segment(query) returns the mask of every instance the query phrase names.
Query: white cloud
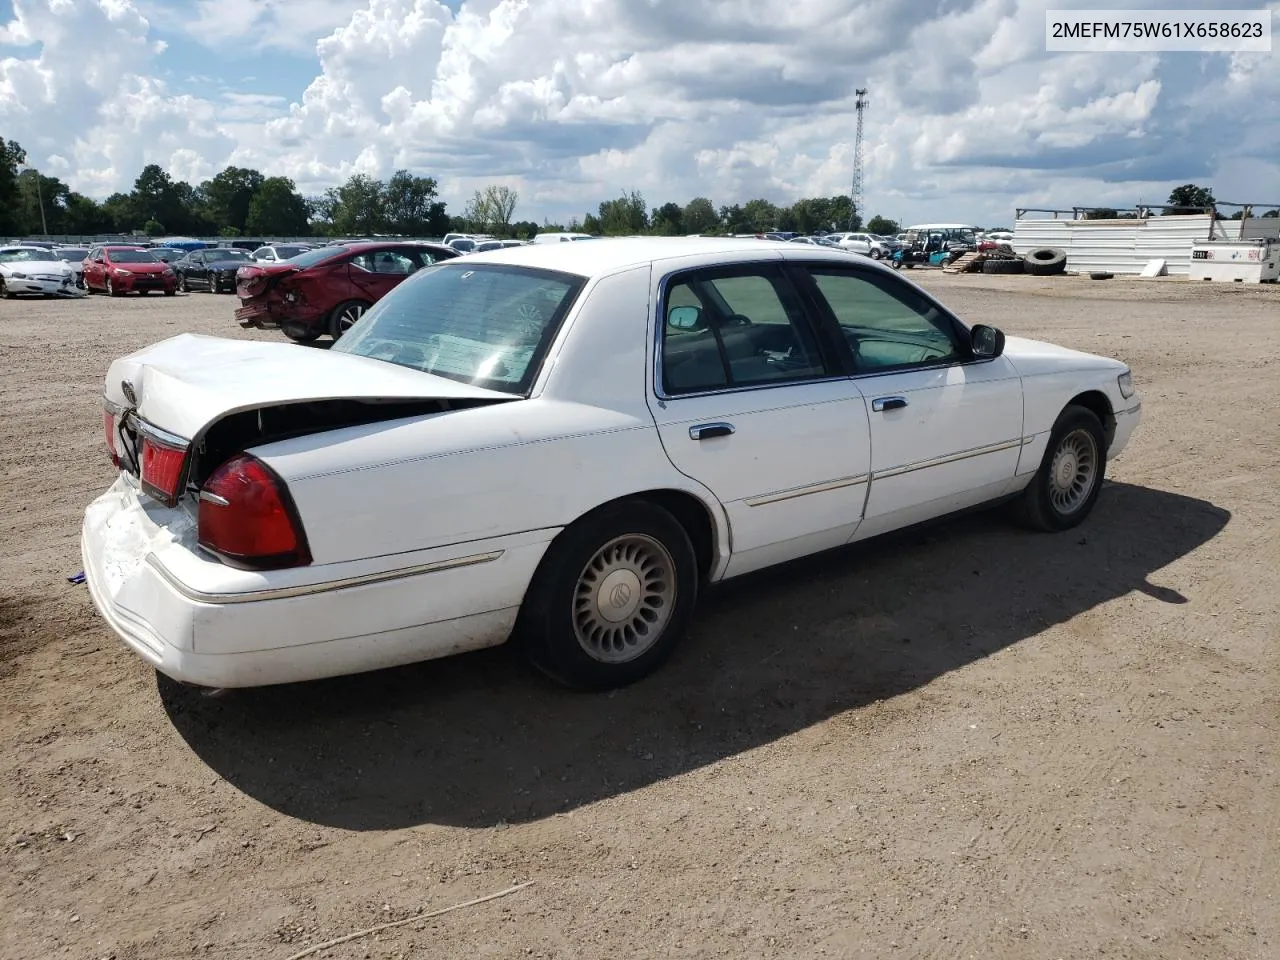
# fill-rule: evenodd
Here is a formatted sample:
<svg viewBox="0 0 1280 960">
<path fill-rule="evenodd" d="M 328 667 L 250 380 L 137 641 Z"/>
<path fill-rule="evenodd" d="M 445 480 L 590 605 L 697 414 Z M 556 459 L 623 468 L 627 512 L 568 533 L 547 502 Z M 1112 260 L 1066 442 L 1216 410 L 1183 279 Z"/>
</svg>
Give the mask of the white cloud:
<svg viewBox="0 0 1280 960">
<path fill-rule="evenodd" d="M 523 197 L 517 216 L 581 214 L 624 189 L 641 189 L 651 205 L 705 194 L 720 203 L 847 192 L 851 178 L 854 88 L 870 87 L 866 151 L 868 209 L 905 217 L 1008 221 L 1015 205 L 1128 204 L 1159 199 L 1172 184 L 1196 179 L 1231 197 L 1280 197 L 1280 71 L 1276 55 L 1045 54 L 1045 9 L 1096 4 L 1094 0 L 912 0 L 908 17 L 902 0 L 467 0 L 457 12 L 435 0 L 196 0 L 182 19 L 162 0 L 15 0 L 15 20 L 0 28 L 0 44 L 12 48 L 0 65 L 0 124 L 39 162 L 87 193 L 126 189 L 144 162 L 159 162 L 177 176 L 199 180 L 229 162 L 292 176 L 305 190 L 319 190 L 359 171 L 384 177 L 401 165 L 437 177 L 453 209 L 483 182 L 510 182 Z M 239 56 L 212 88 L 271 76 L 271 51 L 246 61 L 244 51 L 276 49 L 315 57 L 315 78 L 292 104 L 260 80 L 255 91 L 191 97 L 163 84 L 161 41 L 180 35 Z M 1129 6 L 1178 7 L 1176 0 L 1130 0 Z"/>
</svg>

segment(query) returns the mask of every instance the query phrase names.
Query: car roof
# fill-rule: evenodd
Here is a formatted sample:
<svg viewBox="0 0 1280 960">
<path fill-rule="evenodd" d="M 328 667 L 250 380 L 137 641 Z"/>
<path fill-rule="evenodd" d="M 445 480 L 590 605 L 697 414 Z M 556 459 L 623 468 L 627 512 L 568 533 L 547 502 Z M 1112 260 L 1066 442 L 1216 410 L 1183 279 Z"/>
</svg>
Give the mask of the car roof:
<svg viewBox="0 0 1280 960">
<path fill-rule="evenodd" d="M 742 254 L 744 258 L 775 259 L 821 259 L 839 263 L 849 263 L 849 253 L 810 244 L 789 244 L 748 238 L 643 237 L 639 238 L 602 238 L 586 242 L 555 244 L 535 244 L 469 254 L 464 258 L 467 267 L 487 262 L 562 271 L 588 277 L 603 276 L 629 268 L 668 259 L 692 256 L 715 256 L 727 254 Z M 870 260 L 865 260 L 880 269 L 889 269 Z"/>
</svg>

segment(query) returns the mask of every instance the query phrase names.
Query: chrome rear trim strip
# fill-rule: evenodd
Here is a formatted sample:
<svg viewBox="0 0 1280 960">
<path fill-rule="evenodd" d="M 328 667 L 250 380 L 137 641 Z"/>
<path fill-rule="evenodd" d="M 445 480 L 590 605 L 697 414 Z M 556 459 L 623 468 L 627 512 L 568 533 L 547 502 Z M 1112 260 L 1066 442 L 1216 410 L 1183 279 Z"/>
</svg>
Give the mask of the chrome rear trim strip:
<svg viewBox="0 0 1280 960">
<path fill-rule="evenodd" d="M 237 593 L 215 593 L 197 590 L 180 581 L 160 560 L 153 552 L 146 555 L 146 562 L 171 586 L 183 596 L 196 602 L 212 604 L 230 604 L 283 599 L 334 591 L 482 564 L 497 560 L 505 551 L 497 550 L 486 553 L 416 565 L 383 572 L 317 583 Z"/>
<path fill-rule="evenodd" d="M 864 483 L 869 480 L 869 475 L 865 474 L 857 476 L 850 477 L 794 488 L 756 497 L 749 498 L 744 501 L 747 506 L 755 507 L 796 498 L 818 493 L 826 492 Z"/>
</svg>

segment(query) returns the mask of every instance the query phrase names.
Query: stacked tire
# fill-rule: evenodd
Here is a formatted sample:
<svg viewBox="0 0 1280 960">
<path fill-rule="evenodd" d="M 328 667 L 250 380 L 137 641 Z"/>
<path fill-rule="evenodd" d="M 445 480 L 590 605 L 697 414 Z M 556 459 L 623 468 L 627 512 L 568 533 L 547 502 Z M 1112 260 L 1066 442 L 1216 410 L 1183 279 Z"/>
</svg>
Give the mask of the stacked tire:
<svg viewBox="0 0 1280 960">
<path fill-rule="evenodd" d="M 1024 272 L 1024 260 L 1016 258 L 991 258 L 984 261 L 982 265 L 982 273 L 987 274 L 1020 274 Z"/>
<path fill-rule="evenodd" d="M 1066 268 L 1067 252 L 1056 248 L 1038 248 L 1027 253 L 1023 259 L 1024 272 L 1030 275 L 1039 276 L 1049 276 L 1063 274 Z"/>
</svg>

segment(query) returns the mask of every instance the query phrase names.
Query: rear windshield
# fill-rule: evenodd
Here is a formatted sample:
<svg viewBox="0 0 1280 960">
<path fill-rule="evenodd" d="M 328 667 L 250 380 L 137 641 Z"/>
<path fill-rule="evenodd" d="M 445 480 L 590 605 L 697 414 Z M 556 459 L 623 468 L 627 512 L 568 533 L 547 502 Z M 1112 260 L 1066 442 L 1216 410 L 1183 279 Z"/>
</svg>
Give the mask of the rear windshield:
<svg viewBox="0 0 1280 960">
<path fill-rule="evenodd" d="M 156 257 L 148 251 L 142 250 L 109 250 L 108 254 L 110 261 L 118 263 L 152 263 L 159 262 Z"/>
<path fill-rule="evenodd" d="M 299 255 L 304 252 L 306 248 L 289 246 L 277 246 L 274 249 L 278 258 L 283 259 L 288 259 L 295 258 Z"/>
<path fill-rule="evenodd" d="M 211 249 L 205 251 L 206 260 L 231 260 L 248 261 L 252 258 L 249 253 L 241 249 L 223 248 Z"/>
<path fill-rule="evenodd" d="M 524 395 L 532 384 L 547 348 L 585 281 L 583 277 L 552 271 L 493 264 L 465 265 L 461 259 L 423 269 L 379 301 L 332 347 L 332 351 L 379 359 L 455 380 L 509 393 Z"/>
<path fill-rule="evenodd" d="M 337 257 L 348 252 L 348 246 L 334 245 L 315 249 L 301 253 L 289 259 L 291 265 L 302 267 L 308 267 L 332 258 Z"/>
</svg>

